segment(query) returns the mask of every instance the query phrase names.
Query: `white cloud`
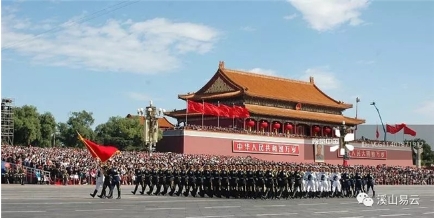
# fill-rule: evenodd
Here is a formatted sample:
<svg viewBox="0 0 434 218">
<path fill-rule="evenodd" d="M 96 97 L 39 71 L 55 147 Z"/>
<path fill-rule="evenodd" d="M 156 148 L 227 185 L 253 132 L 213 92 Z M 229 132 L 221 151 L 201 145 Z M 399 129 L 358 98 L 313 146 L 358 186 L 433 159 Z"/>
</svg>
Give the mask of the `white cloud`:
<svg viewBox="0 0 434 218">
<path fill-rule="evenodd" d="M 313 29 L 320 31 L 325 31 L 333 29 L 344 24 L 348 23 L 353 26 L 356 26 L 364 22 L 360 18 L 361 14 L 361 10 L 366 8 L 370 5 L 370 0 L 287 0 L 292 6 L 302 13 L 304 20 L 306 20 Z"/>
<path fill-rule="evenodd" d="M 256 30 L 255 28 L 248 26 L 244 26 L 246 27 L 242 27 L 241 30 L 249 32 L 252 32 Z"/>
<path fill-rule="evenodd" d="M 272 76 L 276 76 L 277 73 L 275 71 L 268 69 L 256 68 L 252 68 L 254 69 L 246 70 L 240 70 L 243 71 L 259 74 L 267 75 Z"/>
<path fill-rule="evenodd" d="M 327 67 L 320 67 L 318 68 L 310 68 L 306 70 L 303 74 L 300 79 L 304 81 L 309 81 L 309 77 L 314 77 L 314 81 L 315 83 L 320 89 L 325 90 L 331 90 L 340 88 L 341 84 L 339 80 L 335 77 L 334 73 L 330 72 Z"/>
<path fill-rule="evenodd" d="M 78 24 L 71 20 L 65 23 L 58 25 L 58 29 L 39 36 L 34 34 L 32 27 L 39 26 L 43 29 L 50 27 L 48 22 L 26 23 L 27 19 L 18 19 L 13 13 L 2 17 L 2 48 L 14 51 L 22 55 L 30 57 L 34 63 L 43 65 L 77 67 L 100 71 L 112 71 L 148 74 L 173 70 L 181 64 L 180 58 L 183 54 L 190 53 L 204 54 L 210 51 L 218 40 L 220 35 L 219 31 L 206 25 L 183 22 L 176 22 L 163 18 L 158 18 L 137 22 L 130 20 L 125 21 L 115 20 L 108 20 L 103 25 L 97 26 L 84 23 Z"/>
<path fill-rule="evenodd" d="M 425 101 L 427 102 L 423 102 L 420 107 L 419 107 L 414 111 L 417 113 L 425 116 L 429 118 L 434 122 L 434 101 Z"/>
<path fill-rule="evenodd" d="M 298 17 L 298 15 L 294 13 L 294 14 L 289 15 L 285 16 L 284 17 L 285 20 L 292 20 Z"/>
<path fill-rule="evenodd" d="M 371 65 L 377 63 L 375 61 L 371 60 L 361 60 L 357 61 L 357 64 L 366 65 Z"/>
</svg>

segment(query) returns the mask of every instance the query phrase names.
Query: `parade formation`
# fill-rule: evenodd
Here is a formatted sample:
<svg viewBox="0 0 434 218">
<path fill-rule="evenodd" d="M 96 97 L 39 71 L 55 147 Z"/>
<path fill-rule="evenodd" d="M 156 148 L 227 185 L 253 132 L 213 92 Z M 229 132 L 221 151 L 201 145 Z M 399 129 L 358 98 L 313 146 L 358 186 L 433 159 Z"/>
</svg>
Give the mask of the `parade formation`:
<svg viewBox="0 0 434 218">
<path fill-rule="evenodd" d="M 361 192 L 368 193 L 372 190 L 373 197 L 375 194 L 374 185 L 376 180 L 370 172 L 361 172 L 354 170 L 348 170 L 340 172 L 335 168 L 323 167 L 319 168 L 295 167 L 284 165 L 273 166 L 241 165 L 226 165 L 220 166 L 214 165 L 197 166 L 189 165 L 171 167 L 152 165 L 136 165 L 135 170 L 135 187 L 131 194 L 163 195 L 178 196 L 206 197 L 253 199 L 279 199 L 312 198 L 355 197 Z M 91 196 L 95 197 L 100 186 L 103 186 L 102 193 L 97 197 L 113 199 L 113 189 L 117 187 L 117 199 L 121 199 L 120 179 L 118 170 L 109 166 L 103 166 L 97 171 L 96 187 Z"/>
</svg>

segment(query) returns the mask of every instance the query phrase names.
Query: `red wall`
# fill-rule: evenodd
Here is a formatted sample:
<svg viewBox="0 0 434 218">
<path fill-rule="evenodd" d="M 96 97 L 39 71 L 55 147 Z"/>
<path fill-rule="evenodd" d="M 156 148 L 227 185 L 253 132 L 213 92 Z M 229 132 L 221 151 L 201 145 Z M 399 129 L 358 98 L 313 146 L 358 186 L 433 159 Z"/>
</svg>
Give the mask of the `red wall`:
<svg viewBox="0 0 434 218">
<path fill-rule="evenodd" d="M 288 155 L 266 154 L 238 153 L 232 153 L 232 139 L 217 138 L 190 136 L 169 136 L 163 138 L 159 143 L 157 147 L 157 151 L 168 152 L 172 152 L 190 154 L 212 154 L 219 155 L 242 156 L 249 156 L 269 161 L 284 162 L 314 162 L 314 146 L 310 144 L 299 144 L 300 155 L 296 156 Z M 411 151 L 393 150 L 387 150 L 387 156 L 387 160 L 361 159 L 352 158 L 348 161 L 350 165 L 379 165 L 384 164 L 402 166 L 413 166 L 412 161 L 412 156 Z M 329 147 L 324 147 L 325 161 L 326 163 L 335 164 L 342 164 L 342 157 L 338 157 L 336 152 L 330 152 Z M 380 150 L 386 150 L 383 148 Z"/>
</svg>

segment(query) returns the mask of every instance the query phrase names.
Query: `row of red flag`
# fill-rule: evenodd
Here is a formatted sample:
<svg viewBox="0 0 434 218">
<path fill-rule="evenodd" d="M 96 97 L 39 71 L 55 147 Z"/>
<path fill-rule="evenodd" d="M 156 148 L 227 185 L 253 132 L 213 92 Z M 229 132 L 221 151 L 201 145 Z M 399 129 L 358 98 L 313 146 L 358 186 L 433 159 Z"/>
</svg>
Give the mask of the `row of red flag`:
<svg viewBox="0 0 434 218">
<path fill-rule="evenodd" d="M 415 131 L 407 126 L 407 125 L 403 123 L 401 124 L 397 124 L 394 126 L 386 124 L 386 132 L 390 133 L 391 134 L 395 134 L 401 131 L 402 130 L 404 130 L 404 134 L 414 136 L 412 137 L 416 136 L 416 131 Z"/>
<path fill-rule="evenodd" d="M 116 154 L 120 153 L 120 152 L 116 147 L 112 146 L 108 146 L 100 145 L 94 142 L 84 138 L 78 133 L 78 136 L 79 138 L 83 143 L 91 154 L 93 158 L 97 158 L 98 159 L 102 162 L 106 162 L 108 160 Z"/>
<path fill-rule="evenodd" d="M 234 106 L 231 106 L 233 107 L 222 104 L 215 105 L 210 103 L 203 102 L 201 103 L 188 100 L 187 103 L 187 113 L 199 113 L 204 115 L 208 115 L 221 117 L 238 118 L 246 118 L 250 117 L 250 113 L 249 112 L 246 108 L 239 106 L 232 105 Z"/>
<path fill-rule="evenodd" d="M 407 125 L 403 123 L 401 124 L 397 124 L 393 126 L 393 125 L 386 124 L 386 132 L 391 134 L 395 134 L 401 131 L 402 130 L 404 130 L 404 134 L 413 136 L 414 138 L 416 135 L 416 131 L 415 131 L 407 126 Z M 377 125 L 376 134 L 376 138 L 378 139 L 380 135 L 378 128 L 378 126 Z"/>
</svg>

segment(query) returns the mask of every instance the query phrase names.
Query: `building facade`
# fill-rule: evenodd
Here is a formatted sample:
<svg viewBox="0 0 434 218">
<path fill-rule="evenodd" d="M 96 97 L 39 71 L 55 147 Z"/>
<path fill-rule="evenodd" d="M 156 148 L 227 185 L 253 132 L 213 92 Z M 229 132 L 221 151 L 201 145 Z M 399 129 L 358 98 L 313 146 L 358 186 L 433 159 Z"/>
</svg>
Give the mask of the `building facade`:
<svg viewBox="0 0 434 218">
<path fill-rule="evenodd" d="M 320 90 L 315 84 L 314 78 L 310 77 L 309 81 L 300 81 L 234 70 L 225 68 L 224 62 L 220 62 L 217 71 L 211 79 L 197 92 L 178 95 L 178 98 L 187 101 L 204 102 L 216 105 L 239 106 L 245 107 L 250 112 L 250 118 L 243 119 L 208 116 L 198 113 L 190 113 L 185 109 L 167 112 L 166 115 L 175 118 L 180 126 L 182 124 L 186 127 L 182 130 L 166 130 L 163 135 L 163 139 L 157 146 L 157 150 L 193 154 L 251 155 L 263 159 L 279 161 L 299 161 L 303 162 L 318 161 L 321 155 L 326 162 L 339 160 L 342 164 L 342 158 L 329 152 L 328 145 L 313 142 L 312 138 L 326 138 L 331 139 L 335 137 L 333 128 L 344 123 L 348 126 L 353 127 L 364 123 L 365 120 L 343 116 L 343 111 L 352 107 L 354 105 L 335 100 Z M 353 159 L 357 159 L 364 163 L 368 163 L 367 159 L 383 163 L 392 155 L 403 161 L 407 156 L 411 163 L 411 149 L 402 148 L 392 151 L 383 152 L 385 148 L 380 149 L 379 157 L 371 157 L 371 150 L 364 150 L 359 146 L 353 154 Z M 357 151 L 365 156 L 357 156 Z M 279 148 L 286 151 L 281 153 Z M 262 144 L 262 151 L 258 148 Z M 365 154 L 369 152 L 369 158 Z"/>
</svg>

